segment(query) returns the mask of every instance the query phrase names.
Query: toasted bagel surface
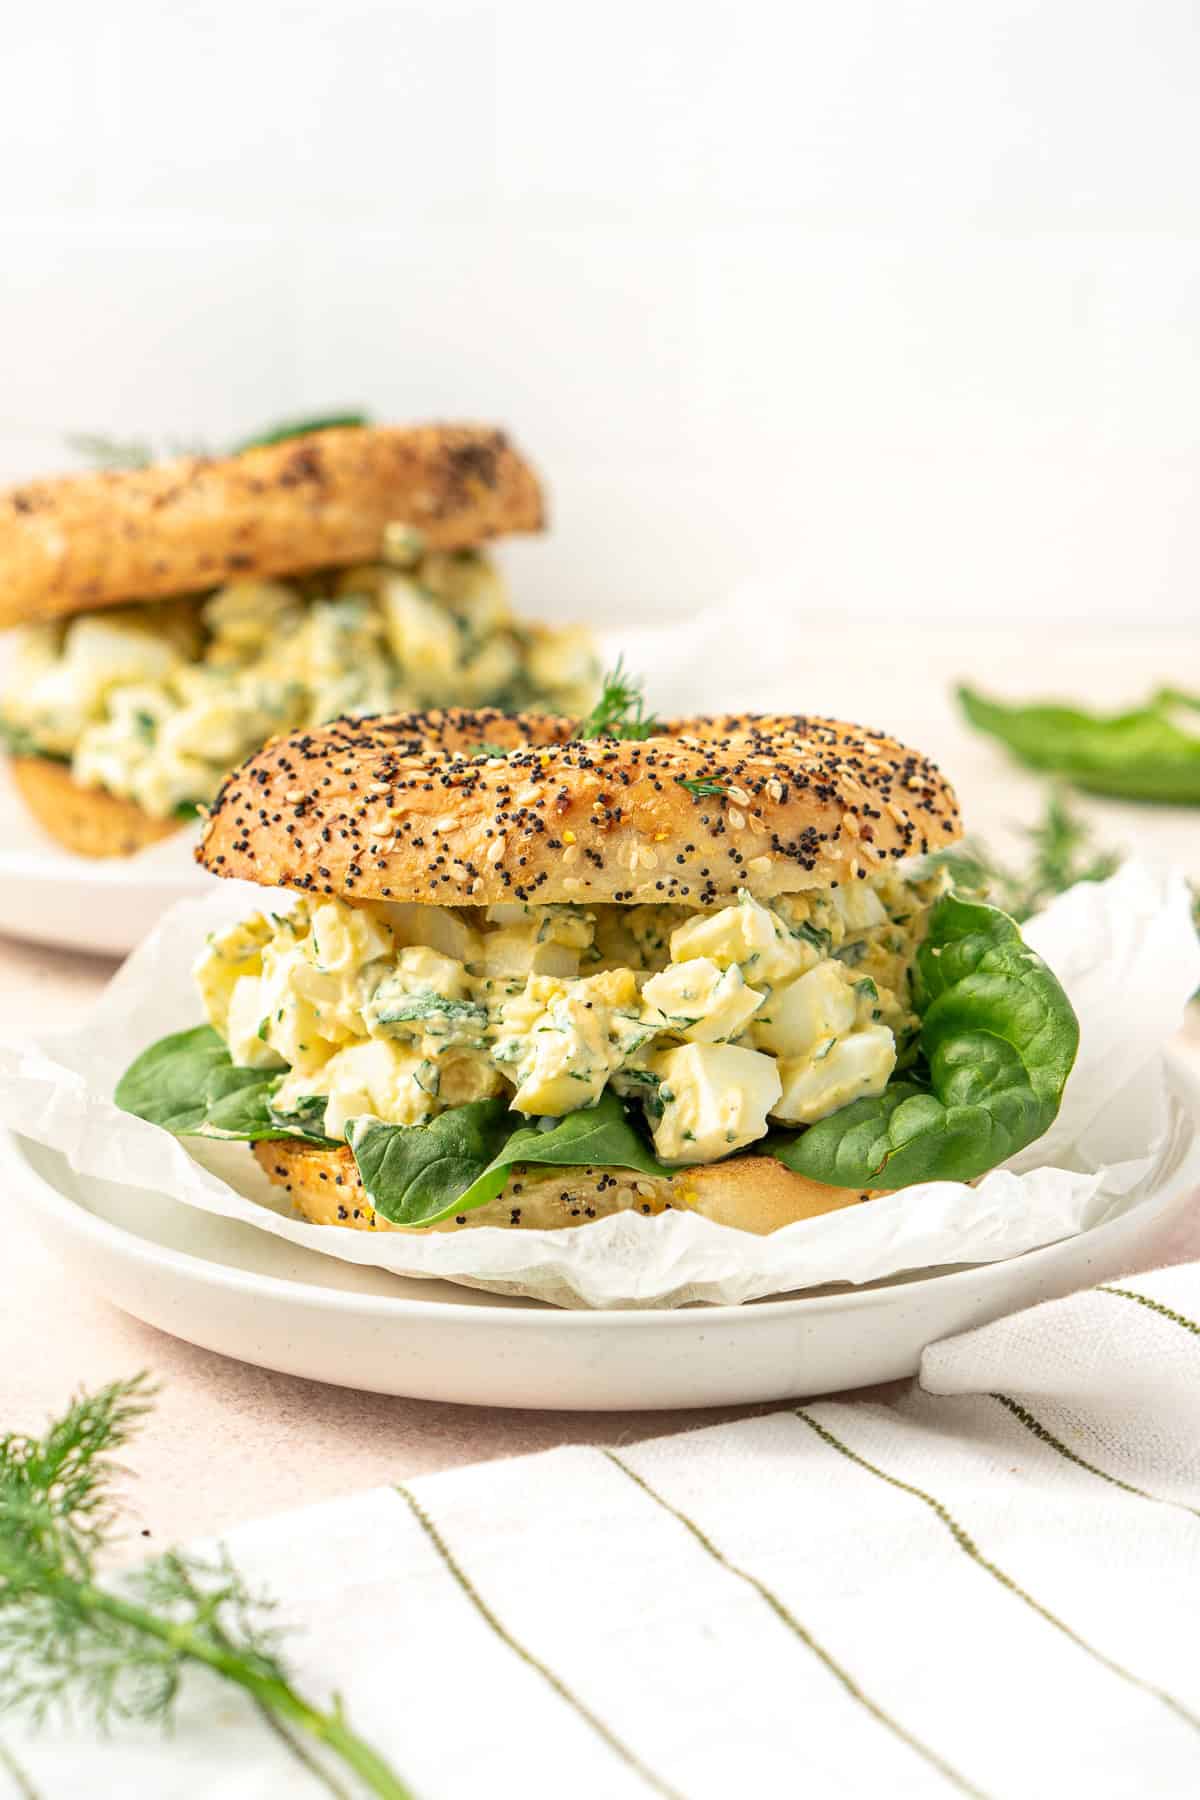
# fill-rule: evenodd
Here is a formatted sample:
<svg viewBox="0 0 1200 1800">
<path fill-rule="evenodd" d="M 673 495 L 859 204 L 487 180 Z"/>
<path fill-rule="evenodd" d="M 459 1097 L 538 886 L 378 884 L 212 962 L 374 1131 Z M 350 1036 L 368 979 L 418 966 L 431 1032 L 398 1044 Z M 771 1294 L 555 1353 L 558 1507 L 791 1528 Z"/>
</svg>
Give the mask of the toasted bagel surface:
<svg viewBox="0 0 1200 1800">
<path fill-rule="evenodd" d="M 621 1169 L 515 1167 L 502 1194 L 490 1203 L 427 1227 L 395 1227 L 375 1211 L 365 1193 L 349 1147 L 328 1150 L 280 1139 L 255 1143 L 254 1156 L 270 1179 L 290 1193 L 295 1208 L 308 1222 L 365 1230 L 445 1231 L 483 1226 L 524 1229 L 567 1229 L 625 1210 L 654 1216 L 670 1208 L 696 1212 L 720 1224 L 763 1235 L 796 1221 L 861 1203 L 876 1194 L 825 1186 L 790 1172 L 776 1158 L 746 1153 L 718 1163 L 683 1169 L 669 1179 L 644 1177 Z"/>
<path fill-rule="evenodd" d="M 128 856 L 180 830 L 179 820 L 154 818 L 134 802 L 111 794 L 100 788 L 83 786 L 75 781 L 67 764 L 54 759 L 34 756 L 12 757 L 8 763 L 18 790 L 41 827 L 65 848 L 78 855 L 94 858 Z"/>
<path fill-rule="evenodd" d="M 455 904 L 598 902 L 717 905 L 745 889 L 760 898 L 864 878 L 895 860 L 945 846 L 962 832 L 954 792 L 931 761 L 884 735 L 842 722 L 803 716 L 724 716 L 669 721 L 647 741 L 572 740 L 573 722 L 548 716 L 452 710 L 351 720 L 275 739 L 228 779 L 207 823 L 197 858 L 219 875 L 342 897 Z"/>
<path fill-rule="evenodd" d="M 61 616 L 126 601 L 198 592 L 236 576 L 293 574 L 377 556 L 385 524 L 396 520 L 420 529 L 430 549 L 464 549 L 503 533 L 537 531 L 544 522 L 538 479 L 501 431 L 476 425 L 431 425 L 412 428 L 352 427 L 325 430 L 222 458 L 188 458 L 137 470 L 100 472 L 29 482 L 0 494 L 0 560 L 5 577 L 0 596 L 0 627 Z"/>
</svg>

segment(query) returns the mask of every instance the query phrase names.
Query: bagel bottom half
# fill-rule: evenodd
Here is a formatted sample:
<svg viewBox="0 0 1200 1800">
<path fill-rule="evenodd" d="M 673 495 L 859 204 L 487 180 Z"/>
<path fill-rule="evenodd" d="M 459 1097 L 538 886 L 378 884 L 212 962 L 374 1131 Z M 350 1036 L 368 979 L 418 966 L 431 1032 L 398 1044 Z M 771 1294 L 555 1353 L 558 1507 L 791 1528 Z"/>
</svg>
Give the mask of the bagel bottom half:
<svg viewBox="0 0 1200 1800">
<path fill-rule="evenodd" d="M 428 1227 L 396 1227 L 376 1213 L 366 1196 L 350 1148 L 325 1149 L 283 1140 L 263 1140 L 252 1145 L 256 1159 L 271 1181 L 285 1188 L 301 1216 L 310 1222 L 362 1230 L 451 1230 L 479 1226 L 531 1229 L 567 1228 L 627 1210 L 654 1216 L 670 1208 L 693 1211 L 720 1224 L 764 1235 L 789 1224 L 867 1201 L 876 1193 L 823 1185 L 795 1174 L 773 1157 L 746 1153 L 718 1163 L 687 1168 L 668 1178 L 648 1177 L 625 1170 L 590 1167 L 553 1168 L 516 1165 L 501 1195 L 487 1204 Z"/>
<path fill-rule="evenodd" d="M 75 780 L 67 764 L 49 757 L 20 755 L 9 759 L 15 785 L 40 826 L 66 849 L 78 855 L 93 858 L 129 856 L 179 830 L 179 820 L 155 818 L 132 801 L 111 794 L 98 787 L 84 787 Z"/>
</svg>

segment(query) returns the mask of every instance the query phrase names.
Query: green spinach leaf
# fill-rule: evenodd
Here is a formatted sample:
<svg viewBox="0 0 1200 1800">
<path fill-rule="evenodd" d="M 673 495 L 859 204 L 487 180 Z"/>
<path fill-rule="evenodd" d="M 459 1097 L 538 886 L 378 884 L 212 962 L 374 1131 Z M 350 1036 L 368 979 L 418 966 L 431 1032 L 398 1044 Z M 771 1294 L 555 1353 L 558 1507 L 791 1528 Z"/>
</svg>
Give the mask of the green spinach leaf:
<svg viewBox="0 0 1200 1800">
<path fill-rule="evenodd" d="M 1056 1116 L 1078 1046 L 1078 1023 L 1069 1001 L 1050 969 L 1023 942 L 1015 922 L 996 909 L 952 893 L 939 900 L 931 913 L 929 932 L 917 955 L 915 1001 L 922 1018 L 918 1079 L 891 1083 L 881 1096 L 859 1100 L 789 1140 L 773 1139 L 765 1146 L 796 1173 L 837 1186 L 898 1188 L 930 1180 L 973 1180 L 1042 1135 Z"/>
<path fill-rule="evenodd" d="M 568 1115 L 546 1131 L 508 1110 L 502 1100 L 476 1102 L 442 1113 L 428 1125 L 403 1127 L 364 1117 L 350 1122 L 347 1133 L 364 1186 L 374 1208 L 394 1225 L 424 1225 L 483 1205 L 500 1195 L 514 1165 L 622 1167 L 653 1176 L 673 1173 L 657 1162 L 618 1096 L 607 1090 L 596 1106 Z"/>
<path fill-rule="evenodd" d="M 503 1099 L 471 1102 L 440 1114 L 427 1125 L 399 1126 L 364 1116 L 348 1122 L 347 1135 L 365 1190 L 377 1213 L 395 1225 L 429 1224 L 460 1209 L 463 1197 L 496 1157 L 512 1131 L 512 1117 Z"/>
<path fill-rule="evenodd" d="M 1108 716 L 1058 704 L 1005 705 L 961 685 L 957 696 L 971 725 L 1003 742 L 1022 762 L 1035 769 L 1057 773 L 1086 791 L 1137 801 L 1183 804 L 1200 804 L 1200 736 L 1183 729 L 1171 715 L 1181 709 L 1200 710 L 1200 699 L 1171 689 L 1161 689 L 1144 706 Z"/>
<path fill-rule="evenodd" d="M 621 1167 L 648 1175 L 668 1177 L 677 1172 L 658 1162 L 634 1121 L 636 1117 L 612 1090 L 605 1090 L 596 1105 L 562 1117 L 549 1130 L 520 1120 L 520 1115 L 510 1115 L 519 1123 L 495 1159 L 460 1200 L 460 1205 L 480 1205 L 500 1194 L 513 1165 Z"/>
<path fill-rule="evenodd" d="M 322 1135 L 325 1102 L 304 1103 L 301 1114 L 276 1114 L 270 1103 L 282 1079 L 277 1071 L 235 1067 L 221 1037 L 210 1025 L 168 1035 L 139 1055 L 118 1082 L 114 1095 L 118 1107 L 180 1136 L 197 1135 L 227 1139 L 250 1140 L 287 1136 L 322 1145 L 331 1142 Z"/>
</svg>

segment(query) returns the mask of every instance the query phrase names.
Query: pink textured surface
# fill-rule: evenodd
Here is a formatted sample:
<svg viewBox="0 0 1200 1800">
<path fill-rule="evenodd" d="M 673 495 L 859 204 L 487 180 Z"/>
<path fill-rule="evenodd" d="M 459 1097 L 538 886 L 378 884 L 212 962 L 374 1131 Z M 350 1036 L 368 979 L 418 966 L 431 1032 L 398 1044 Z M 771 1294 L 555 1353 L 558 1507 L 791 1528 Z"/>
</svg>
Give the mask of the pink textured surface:
<svg viewBox="0 0 1200 1800">
<path fill-rule="evenodd" d="M 66 1281 L 55 1260 L 20 1217 L 20 1194 L 5 1194 L 4 1262 L 0 1277 L 0 1430 L 36 1426 L 80 1384 L 98 1384 L 146 1367 L 161 1384 L 160 1404 L 125 1461 L 137 1479 L 129 1489 L 139 1528 L 150 1534 L 147 1548 L 199 1533 L 224 1531 L 239 1521 L 421 1473 L 573 1443 L 618 1444 L 733 1417 L 752 1408 L 653 1414 L 569 1414 L 474 1408 L 356 1393 L 266 1371 L 190 1346 L 143 1325 Z M 102 961 L 0 941 L 0 980 L 8 1029 L 50 1029 L 74 1016 L 99 991 L 112 967 Z M 1143 1267 L 1200 1256 L 1200 1205 L 1183 1226 L 1147 1246 Z"/>
</svg>

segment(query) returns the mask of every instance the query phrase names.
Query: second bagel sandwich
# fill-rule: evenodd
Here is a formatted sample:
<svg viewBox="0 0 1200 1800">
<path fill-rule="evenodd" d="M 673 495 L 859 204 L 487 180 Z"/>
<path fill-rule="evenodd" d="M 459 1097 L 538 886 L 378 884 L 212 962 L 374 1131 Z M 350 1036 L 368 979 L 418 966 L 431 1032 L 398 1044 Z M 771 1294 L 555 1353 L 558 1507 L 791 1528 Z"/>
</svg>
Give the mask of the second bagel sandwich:
<svg viewBox="0 0 1200 1800">
<path fill-rule="evenodd" d="M 515 617 L 503 578 L 482 547 L 496 536 L 540 530 L 544 505 L 535 473 L 501 431 L 481 425 L 440 425 L 403 428 L 344 425 L 285 434 L 231 454 L 26 483 L 0 495 L 0 626 L 20 627 L 0 698 L 0 739 L 7 740 L 15 782 L 38 821 L 69 850 L 92 856 L 128 854 L 166 835 L 213 798 L 225 774 L 274 733 L 337 716 L 448 702 L 576 708 L 590 704 L 596 672 L 587 633 L 525 625 Z"/>
<path fill-rule="evenodd" d="M 636 723 L 633 738 L 559 717 L 456 710 L 339 723 L 275 740 L 224 784 L 197 855 L 214 873 L 296 892 L 290 910 L 256 914 L 211 938 L 195 968 L 209 1023 L 167 1037 L 137 1058 L 116 1091 L 120 1105 L 177 1133 L 249 1139 L 263 1168 L 310 1221 L 366 1229 L 578 1227 L 617 1211 L 695 1210 L 721 1223 L 760 1232 L 924 1180 L 972 1179 L 1040 1135 L 1053 1118 L 1077 1047 L 1077 1022 L 1062 989 L 1002 912 L 948 891 L 935 854 L 961 833 L 954 793 L 929 760 L 877 731 L 815 717 L 722 717 Z"/>
</svg>

